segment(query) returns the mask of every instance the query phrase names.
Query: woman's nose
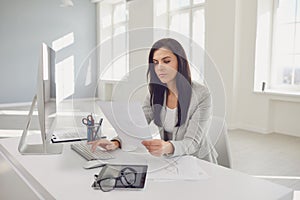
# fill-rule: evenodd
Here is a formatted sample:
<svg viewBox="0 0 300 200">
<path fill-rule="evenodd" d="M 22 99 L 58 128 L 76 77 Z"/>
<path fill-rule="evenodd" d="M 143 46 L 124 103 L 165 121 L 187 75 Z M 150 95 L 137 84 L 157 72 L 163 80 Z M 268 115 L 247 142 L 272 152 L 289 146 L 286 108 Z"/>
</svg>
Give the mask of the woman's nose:
<svg viewBox="0 0 300 200">
<path fill-rule="evenodd" d="M 158 64 L 157 67 L 158 70 L 162 70 L 166 68 L 161 64 Z"/>
</svg>

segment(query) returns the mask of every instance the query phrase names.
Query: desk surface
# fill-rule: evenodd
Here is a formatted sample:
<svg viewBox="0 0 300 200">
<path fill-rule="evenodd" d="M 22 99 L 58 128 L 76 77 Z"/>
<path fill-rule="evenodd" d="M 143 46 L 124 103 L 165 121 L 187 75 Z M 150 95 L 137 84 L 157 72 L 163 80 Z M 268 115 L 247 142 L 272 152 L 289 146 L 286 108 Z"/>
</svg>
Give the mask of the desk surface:
<svg viewBox="0 0 300 200">
<path fill-rule="evenodd" d="M 129 199 L 173 199 L 178 199 L 191 198 L 215 200 L 226 199 L 232 200 L 236 199 L 251 200 L 266 200 L 270 199 L 293 200 L 293 192 L 291 189 L 232 170 L 212 164 L 198 159 L 200 167 L 208 174 L 209 178 L 196 181 L 186 181 L 182 180 L 170 181 L 161 181 L 147 180 L 144 190 L 138 191 L 132 191 L 116 190 L 104 193 L 104 192 L 92 189 L 91 185 L 93 181 L 93 175 L 99 173 L 99 168 L 86 170 L 82 167 L 86 161 L 75 152 L 70 149 L 70 144 L 64 144 L 63 154 L 57 155 L 31 155 L 21 156 L 17 149 L 19 138 L 1 139 L 0 142 L 10 154 L 14 156 L 33 177 L 57 199 L 108 199 L 112 200 Z M 113 152 L 114 156 L 122 155 L 122 150 Z"/>
</svg>

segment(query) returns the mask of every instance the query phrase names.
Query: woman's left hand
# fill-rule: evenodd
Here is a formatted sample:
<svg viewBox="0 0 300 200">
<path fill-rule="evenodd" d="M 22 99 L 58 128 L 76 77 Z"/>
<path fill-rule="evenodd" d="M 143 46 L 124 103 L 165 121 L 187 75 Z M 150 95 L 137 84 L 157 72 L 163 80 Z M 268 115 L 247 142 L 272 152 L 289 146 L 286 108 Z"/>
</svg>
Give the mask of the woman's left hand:
<svg viewBox="0 0 300 200">
<path fill-rule="evenodd" d="M 156 139 L 152 139 L 154 140 L 146 140 L 141 143 L 148 149 L 149 153 L 155 156 L 161 156 L 165 154 L 172 154 L 174 152 L 174 148 L 172 144 L 172 143 L 164 141 L 165 140 Z"/>
</svg>

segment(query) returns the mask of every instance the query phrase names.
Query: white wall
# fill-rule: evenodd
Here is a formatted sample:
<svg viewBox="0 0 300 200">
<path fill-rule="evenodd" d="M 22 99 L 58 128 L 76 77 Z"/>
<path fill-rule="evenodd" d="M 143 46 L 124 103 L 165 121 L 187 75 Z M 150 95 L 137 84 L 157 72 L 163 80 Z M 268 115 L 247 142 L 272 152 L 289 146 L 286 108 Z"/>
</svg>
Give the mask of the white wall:
<svg viewBox="0 0 300 200">
<path fill-rule="evenodd" d="M 206 39 L 205 44 L 206 50 L 208 54 L 214 63 L 222 77 L 226 96 L 225 100 L 226 110 L 226 118 L 229 124 L 231 125 L 235 123 L 234 118 L 234 111 L 233 113 L 235 102 L 234 104 L 235 96 L 235 71 L 234 67 L 235 33 L 235 0 L 228 0 L 224 1 L 214 0 L 207 0 L 205 15 L 206 19 L 206 33 L 205 37 Z M 211 69 L 206 66 L 204 72 L 205 70 L 205 79 L 213 79 L 218 75 L 211 71 Z M 210 84 L 210 88 L 214 86 L 213 84 Z M 217 104 L 221 104 L 223 102 L 217 102 Z M 220 115 L 218 112 L 213 114 Z M 220 101 L 224 101 L 221 97 Z"/>
<path fill-rule="evenodd" d="M 256 1 L 245 0 L 243 1 L 237 0 L 237 16 L 238 22 L 236 25 L 237 33 L 239 36 L 239 40 L 236 41 L 237 54 L 236 55 L 237 58 L 236 67 L 239 70 L 236 75 L 237 83 L 237 88 L 236 109 L 236 116 L 237 127 L 240 128 L 252 130 L 265 133 L 268 132 L 269 109 L 267 99 L 264 97 L 253 93 L 254 78 L 255 56 L 256 25 Z"/>
<path fill-rule="evenodd" d="M 93 60 L 83 63 L 88 54 L 96 46 L 96 9 L 95 4 L 90 3 L 90 0 L 74 0 L 74 7 L 68 7 L 64 8 L 60 7 L 61 0 L 29 0 L 25 1 L 21 0 L 1 0 L 0 3 L 0 90 L 0 104 L 24 102 L 31 102 L 36 90 L 36 84 L 37 70 L 40 50 L 42 41 L 46 43 L 51 47 L 52 42 L 70 33 L 74 34 L 74 43 L 57 52 L 57 62 L 63 61 L 66 58 L 73 55 L 74 59 L 75 97 L 89 97 L 94 95 L 96 74 Z M 91 80 L 88 85 L 86 81 L 87 77 Z M 87 67 L 91 67 L 92 71 L 88 71 Z"/>
</svg>

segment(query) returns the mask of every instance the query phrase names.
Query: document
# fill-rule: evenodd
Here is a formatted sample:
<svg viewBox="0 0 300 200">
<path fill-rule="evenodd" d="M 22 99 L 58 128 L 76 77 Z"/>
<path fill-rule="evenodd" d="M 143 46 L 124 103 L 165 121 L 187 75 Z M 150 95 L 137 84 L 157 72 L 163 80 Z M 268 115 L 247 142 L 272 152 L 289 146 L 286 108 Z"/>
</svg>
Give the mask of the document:
<svg viewBox="0 0 300 200">
<path fill-rule="evenodd" d="M 198 161 L 199 163 L 198 158 L 191 156 L 184 156 L 172 158 L 155 157 L 150 155 L 143 155 L 145 156 L 143 157 L 147 159 L 148 169 L 148 176 L 147 178 L 151 180 L 161 181 L 166 180 L 164 181 L 175 180 L 201 180 L 209 178 L 209 177 L 205 171 L 200 167 Z"/>
<path fill-rule="evenodd" d="M 108 102 L 98 101 L 97 103 L 100 107 L 102 111 L 105 116 L 117 133 L 119 137 L 122 141 L 122 150 L 129 151 L 136 150 L 137 147 L 142 146 L 141 142 L 148 139 L 152 139 L 151 131 L 147 122 L 141 105 L 137 102 L 126 102 L 112 101 Z"/>
</svg>

